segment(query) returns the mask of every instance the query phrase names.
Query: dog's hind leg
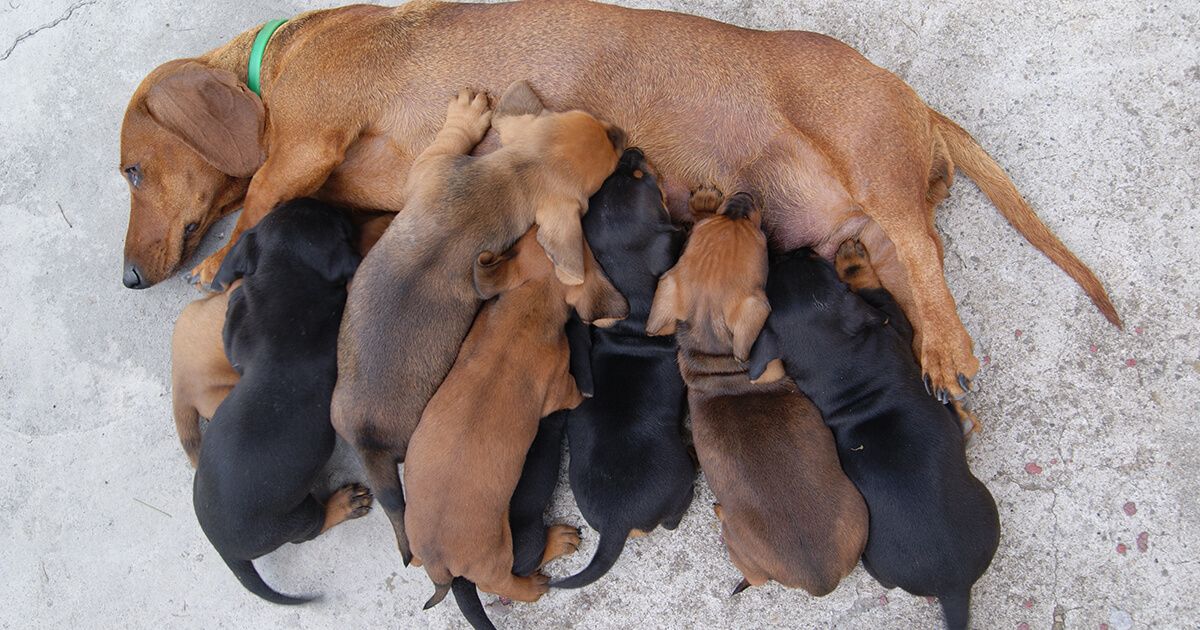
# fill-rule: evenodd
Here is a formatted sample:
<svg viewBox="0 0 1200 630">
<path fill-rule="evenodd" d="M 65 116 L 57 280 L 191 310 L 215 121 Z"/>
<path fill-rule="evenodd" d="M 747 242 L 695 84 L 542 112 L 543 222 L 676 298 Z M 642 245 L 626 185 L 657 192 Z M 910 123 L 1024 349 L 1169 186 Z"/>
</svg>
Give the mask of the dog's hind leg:
<svg viewBox="0 0 1200 630">
<path fill-rule="evenodd" d="M 353 483 L 341 487 L 330 497 L 325 506 L 324 520 L 321 533 L 345 521 L 359 518 L 367 514 L 370 510 L 373 498 L 370 490 L 361 484 Z"/>
<path fill-rule="evenodd" d="M 405 529 L 404 516 L 406 503 L 398 469 L 397 459 L 389 452 L 381 450 L 361 450 L 360 452 L 374 496 L 387 515 L 393 527 L 397 542 L 397 546 L 401 554 L 404 565 L 408 566 L 413 559 Z"/>
</svg>

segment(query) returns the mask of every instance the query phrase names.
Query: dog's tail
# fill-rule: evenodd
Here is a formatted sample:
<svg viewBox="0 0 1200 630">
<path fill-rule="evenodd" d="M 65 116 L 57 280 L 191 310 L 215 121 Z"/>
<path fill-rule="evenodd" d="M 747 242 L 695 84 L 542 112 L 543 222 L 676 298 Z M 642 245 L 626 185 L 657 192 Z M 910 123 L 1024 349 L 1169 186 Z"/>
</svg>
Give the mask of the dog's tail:
<svg viewBox="0 0 1200 630">
<path fill-rule="evenodd" d="M 476 630 L 496 630 L 496 628 L 487 616 L 474 583 L 462 577 L 456 577 L 452 580 L 451 588 L 458 606 L 468 623 Z"/>
<path fill-rule="evenodd" d="M 300 598 L 281 594 L 267 585 L 250 560 L 243 560 L 231 559 L 221 555 L 223 559 L 231 571 L 248 591 L 267 601 L 277 604 L 286 605 L 297 605 L 307 603 L 315 598 Z"/>
<path fill-rule="evenodd" d="M 575 575 L 550 582 L 549 587 L 570 589 L 584 587 L 594 582 L 604 575 L 613 567 L 620 556 L 626 543 L 630 531 L 625 528 L 615 531 L 602 532 L 599 539 L 597 551 L 587 567 Z"/>
<path fill-rule="evenodd" d="M 948 630 L 968 630 L 969 624 L 970 592 L 968 586 L 968 590 L 953 594 L 939 594 L 938 599 L 941 606 Z"/>
<path fill-rule="evenodd" d="M 1077 282 L 1104 316 L 1120 329 L 1122 322 L 1104 287 L 1092 271 L 1072 253 L 1036 215 L 1004 171 L 968 133 L 947 117 L 931 109 L 935 131 L 943 141 L 954 165 L 974 181 L 1010 224 L 1029 242 Z"/>
</svg>

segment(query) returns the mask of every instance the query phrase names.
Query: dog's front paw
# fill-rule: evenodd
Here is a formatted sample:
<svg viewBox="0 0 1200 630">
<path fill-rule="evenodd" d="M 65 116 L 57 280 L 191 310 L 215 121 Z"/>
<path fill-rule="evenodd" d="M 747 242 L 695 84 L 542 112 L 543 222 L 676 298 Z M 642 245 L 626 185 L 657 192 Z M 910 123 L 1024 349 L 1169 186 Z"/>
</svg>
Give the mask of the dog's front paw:
<svg viewBox="0 0 1200 630">
<path fill-rule="evenodd" d="M 922 336 L 919 354 L 924 381 L 927 392 L 943 403 L 947 403 L 953 398 L 960 398 L 968 392 L 970 380 L 977 374 L 979 363 L 972 351 L 973 343 L 961 326 L 934 326 L 929 326 Z"/>
<path fill-rule="evenodd" d="M 689 200 L 689 208 L 693 215 L 703 215 L 715 213 L 720 207 L 724 199 L 723 193 L 717 188 L 710 184 L 705 184 L 691 192 Z"/>
<path fill-rule="evenodd" d="M 847 239 L 839 248 L 836 254 L 835 261 L 836 270 L 840 279 L 856 292 L 866 289 L 874 289 L 882 286 L 870 262 L 869 254 L 861 242 L 855 239 Z"/>
<path fill-rule="evenodd" d="M 464 88 L 451 101 L 449 105 L 445 124 L 446 128 L 454 127 L 463 130 L 468 136 L 473 144 L 479 143 L 490 127 L 492 114 L 487 93 L 479 92 Z"/>
</svg>

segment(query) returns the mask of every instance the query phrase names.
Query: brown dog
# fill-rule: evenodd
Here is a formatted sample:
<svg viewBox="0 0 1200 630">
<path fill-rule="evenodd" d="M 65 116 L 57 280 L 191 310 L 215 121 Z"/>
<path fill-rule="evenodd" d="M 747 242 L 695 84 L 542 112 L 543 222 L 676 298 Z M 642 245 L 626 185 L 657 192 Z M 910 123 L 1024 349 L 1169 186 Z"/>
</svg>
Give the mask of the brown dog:
<svg viewBox="0 0 1200 630">
<path fill-rule="evenodd" d="M 482 301 L 471 281 L 472 263 L 482 251 L 504 251 L 536 221 L 538 238 L 562 281 L 578 285 L 584 278 L 584 244 L 580 222 L 588 200 L 614 168 L 623 147 L 623 133 L 582 112 L 549 112 L 525 83 L 520 81 L 508 89 L 498 103 L 494 119 L 504 147 L 482 157 L 466 156 L 484 135 L 492 118 L 485 95 L 464 91 L 450 104 L 443 130 L 415 162 L 409 177 L 406 205 L 359 268 L 346 310 L 339 342 L 339 376 L 333 399 L 333 423 L 339 434 L 358 449 L 377 498 L 391 519 L 405 563 L 411 558 L 404 530 L 404 500 L 397 464 L 403 461 L 409 440 L 428 401 L 449 370 Z"/>
<path fill-rule="evenodd" d="M 904 82 L 834 39 L 807 32 L 759 32 L 682 14 L 628 9 L 577 0 L 554 0 L 496 4 L 416 2 L 393 8 L 358 5 L 300 14 L 277 30 L 264 56 L 262 99 L 245 87 L 249 51 L 258 27 L 197 58 L 171 61 L 152 71 L 133 94 L 122 126 L 121 167 L 131 186 L 131 215 L 125 250 L 125 284 L 139 288 L 157 283 L 177 268 L 215 219 L 245 202 L 231 241 L 281 201 L 312 194 L 344 205 L 400 210 L 405 204 L 405 172 L 437 132 L 444 96 L 464 85 L 496 92 L 520 77 L 537 77 L 537 88 L 552 108 L 581 108 L 622 126 L 662 171 L 673 212 L 685 212 L 687 190 L 712 181 L 727 190 L 750 190 L 762 201 L 773 241 L 785 251 L 809 244 L 828 257 L 848 237 L 859 235 L 872 252 L 884 285 L 899 301 L 915 328 L 914 349 L 934 388 L 959 395 L 979 366 L 942 274 L 941 244 L 933 223 L 933 208 L 945 197 L 956 167 L 974 179 L 1007 219 L 1028 240 L 1077 281 L 1109 320 L 1119 325 L 1117 313 L 1097 278 L 1037 218 L 1000 167 L 958 125 L 927 107 Z M 219 264 L 224 249 L 195 269 L 206 283 Z"/>
<path fill-rule="evenodd" d="M 193 467 L 197 465 L 201 441 L 199 422 L 201 417 L 211 419 L 217 408 L 240 379 L 226 356 L 222 338 L 229 293 L 240 284 L 239 280 L 222 293 L 214 294 L 189 303 L 177 318 L 172 338 L 171 363 L 173 413 L 177 432 L 182 446 Z"/>
<path fill-rule="evenodd" d="M 649 334 L 678 333 L 680 369 L 687 387 L 695 446 L 702 469 L 717 500 L 716 510 L 731 560 L 745 578 L 733 592 L 771 580 L 820 596 L 831 592 L 856 565 L 867 541 L 868 512 L 862 497 L 842 471 L 832 435 L 812 403 L 782 373 L 782 366 L 776 364 L 771 374 L 752 384 L 745 361 L 770 311 L 764 291 L 767 271 L 767 242 L 760 228 L 761 216 L 748 194 L 740 193 L 728 198 L 718 214 L 697 223 L 678 263 L 660 279 L 647 325 Z M 707 189 L 693 197 L 699 213 L 720 197 Z"/>
<path fill-rule="evenodd" d="M 589 250 L 584 255 L 584 283 L 566 287 L 555 277 L 554 268 L 534 236 L 534 228 L 503 256 L 482 252 L 474 268 L 475 287 L 482 297 L 500 296 L 484 305 L 472 326 L 447 377 L 428 404 L 413 435 L 405 464 L 404 481 L 408 500 L 405 521 L 414 557 L 420 560 L 437 589 L 427 608 L 439 602 L 449 590 L 454 577 L 462 576 L 476 583 L 477 588 L 519 601 L 534 601 L 547 591 L 547 578 L 540 574 L 520 578 L 513 574 L 512 536 L 508 516 L 509 504 L 541 418 L 557 410 L 575 408 L 583 399 L 568 366 L 570 352 L 563 329 L 573 306 L 584 320 L 621 319 L 628 314 L 628 304 L 599 268 Z M 575 527 L 551 526 L 541 564 L 575 550 L 580 540 Z"/>
</svg>

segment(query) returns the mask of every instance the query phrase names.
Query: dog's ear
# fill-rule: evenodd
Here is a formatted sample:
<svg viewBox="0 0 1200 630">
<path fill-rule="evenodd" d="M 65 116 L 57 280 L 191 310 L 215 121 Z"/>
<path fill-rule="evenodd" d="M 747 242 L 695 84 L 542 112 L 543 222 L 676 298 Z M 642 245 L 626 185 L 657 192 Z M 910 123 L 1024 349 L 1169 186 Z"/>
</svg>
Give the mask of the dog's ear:
<svg viewBox="0 0 1200 630">
<path fill-rule="evenodd" d="M 678 320 L 685 319 L 686 314 L 682 310 L 683 296 L 678 283 L 672 272 L 668 271 L 659 281 L 654 296 L 646 327 L 646 334 L 653 336 L 675 334 Z"/>
<path fill-rule="evenodd" d="M 584 238 L 581 225 L 581 217 L 586 208 L 578 202 L 559 197 L 552 199 L 544 199 L 535 212 L 535 220 L 538 226 L 537 240 L 555 266 L 556 275 L 564 285 L 578 285 L 584 282 Z"/>
<path fill-rule="evenodd" d="M 586 399 L 594 396 L 594 384 L 591 365 L 591 334 L 590 327 L 581 320 L 573 313 L 565 324 L 565 332 L 570 352 L 569 367 L 579 390 Z"/>
<path fill-rule="evenodd" d="M 513 83 L 506 89 L 498 102 L 493 115 L 497 118 L 512 116 L 532 115 L 537 116 L 545 110 L 544 105 L 527 81 L 521 80 Z"/>
<path fill-rule="evenodd" d="M 762 329 L 751 350 L 748 363 L 750 381 L 757 384 L 773 382 L 785 376 L 782 362 L 780 358 L 779 341 L 775 331 L 768 323 Z"/>
<path fill-rule="evenodd" d="M 181 139 L 218 170 L 233 177 L 251 177 L 265 160 L 261 140 L 265 118 L 262 100 L 229 71 L 213 68 L 197 62 L 187 62 L 153 86 L 146 97 L 146 107 L 152 118 L 164 128 Z"/>
<path fill-rule="evenodd" d="M 242 234 L 222 263 L 212 282 L 212 288 L 217 291 L 221 291 L 238 278 L 253 274 L 257 266 L 259 251 L 256 241 L 257 236 L 253 228 Z"/>
<path fill-rule="evenodd" d="M 347 284 L 352 279 L 361 261 L 361 256 L 350 247 L 336 249 L 332 254 L 326 276 L 328 280 L 334 284 Z"/>
<path fill-rule="evenodd" d="M 628 316 L 630 307 L 623 295 L 615 288 L 593 256 L 589 248 L 584 243 L 585 268 L 584 281 L 581 285 L 567 287 L 567 301 L 583 321 L 592 323 L 598 327 L 605 328 Z"/>
<path fill-rule="evenodd" d="M 857 336 L 867 329 L 881 326 L 888 322 L 887 314 L 869 304 L 853 291 L 847 290 L 843 298 L 844 306 L 840 311 L 842 315 L 840 323 L 844 332 L 851 336 Z"/>
<path fill-rule="evenodd" d="M 732 335 L 732 340 L 734 356 L 740 361 L 747 361 L 752 347 L 764 326 L 770 313 L 770 307 L 764 295 L 759 294 L 747 297 L 730 307 L 725 314 L 726 324 Z"/>
<path fill-rule="evenodd" d="M 519 285 L 521 281 L 515 260 L 510 254 L 497 255 L 489 251 L 484 251 L 479 254 L 473 266 L 473 279 L 476 292 L 480 299 L 488 300 Z"/>
</svg>

